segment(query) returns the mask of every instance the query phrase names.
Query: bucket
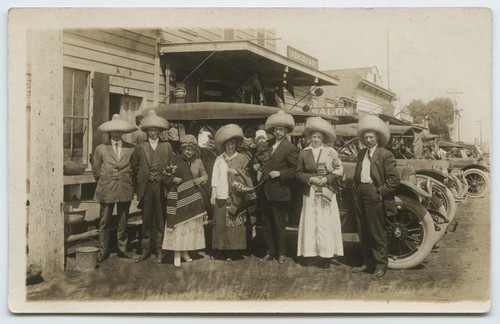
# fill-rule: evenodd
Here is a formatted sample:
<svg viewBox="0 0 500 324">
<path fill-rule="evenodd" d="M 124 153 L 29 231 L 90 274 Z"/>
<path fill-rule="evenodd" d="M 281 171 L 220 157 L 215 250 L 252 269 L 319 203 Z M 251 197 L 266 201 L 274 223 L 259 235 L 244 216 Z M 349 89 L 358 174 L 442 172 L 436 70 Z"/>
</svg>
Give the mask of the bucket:
<svg viewBox="0 0 500 324">
<path fill-rule="evenodd" d="M 76 254 L 76 267 L 75 267 L 77 271 L 86 272 L 92 271 L 96 268 L 97 258 L 99 248 L 90 246 L 84 246 L 75 248 Z"/>
</svg>

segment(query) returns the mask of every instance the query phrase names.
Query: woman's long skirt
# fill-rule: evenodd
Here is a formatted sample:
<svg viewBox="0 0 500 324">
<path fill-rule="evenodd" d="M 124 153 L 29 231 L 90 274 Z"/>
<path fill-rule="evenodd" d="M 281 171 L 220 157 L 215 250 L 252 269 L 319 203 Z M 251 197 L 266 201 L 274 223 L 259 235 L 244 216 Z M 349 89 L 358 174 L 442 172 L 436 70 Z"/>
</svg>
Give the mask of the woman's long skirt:
<svg viewBox="0 0 500 324">
<path fill-rule="evenodd" d="M 245 223 L 239 226 L 231 227 L 226 227 L 226 200 L 217 199 L 214 208 L 214 217 L 212 227 L 212 249 L 227 250 L 241 250 L 246 249 L 246 228 Z"/>
<path fill-rule="evenodd" d="M 335 194 L 333 197 L 330 204 L 326 203 L 322 197 L 314 194 L 314 189 L 311 188 L 309 196 L 303 196 L 303 204 L 299 223 L 297 255 L 307 257 L 319 256 L 325 258 L 330 258 L 336 255 L 343 256 L 343 243 L 342 239 L 340 215 Z"/>
</svg>

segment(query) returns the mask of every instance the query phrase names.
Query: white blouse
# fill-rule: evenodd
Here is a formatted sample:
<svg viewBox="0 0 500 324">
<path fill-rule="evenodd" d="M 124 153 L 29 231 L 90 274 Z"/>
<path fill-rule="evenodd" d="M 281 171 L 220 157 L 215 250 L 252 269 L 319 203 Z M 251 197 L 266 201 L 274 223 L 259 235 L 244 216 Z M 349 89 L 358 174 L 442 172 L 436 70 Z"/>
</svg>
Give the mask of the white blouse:
<svg viewBox="0 0 500 324">
<path fill-rule="evenodd" d="M 216 199 L 228 199 L 228 178 L 227 173 L 229 168 L 224 158 L 225 152 L 217 157 L 214 163 L 211 184 L 211 186 L 216 188 Z M 226 157 L 229 161 L 239 154 L 236 152 L 230 157 Z"/>
</svg>

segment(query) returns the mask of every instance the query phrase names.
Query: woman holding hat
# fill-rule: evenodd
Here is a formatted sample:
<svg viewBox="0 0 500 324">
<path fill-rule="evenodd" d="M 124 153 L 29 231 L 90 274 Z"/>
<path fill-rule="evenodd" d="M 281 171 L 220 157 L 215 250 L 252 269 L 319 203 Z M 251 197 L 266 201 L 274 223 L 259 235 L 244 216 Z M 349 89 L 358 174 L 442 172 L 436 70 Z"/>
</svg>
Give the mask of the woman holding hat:
<svg viewBox="0 0 500 324">
<path fill-rule="evenodd" d="M 162 245 L 164 236 L 165 220 L 164 222 L 165 208 L 165 192 L 168 191 L 172 183 L 180 183 L 183 179 L 175 178 L 171 175 L 172 168 L 171 164 L 173 156 L 172 146 L 168 142 L 162 141 L 159 135 L 163 131 L 169 129 L 169 124 L 167 120 L 158 116 L 154 110 L 150 110 L 141 123 L 141 130 L 145 131 L 147 135 L 147 140 L 138 144 L 132 157 L 132 167 L 136 182 L 136 190 L 139 207 L 142 211 L 142 242 L 141 244 L 142 254 L 135 262 L 141 262 L 147 259 L 152 253 L 156 253 L 156 262 L 161 263 L 163 258 Z"/>
<path fill-rule="evenodd" d="M 208 175 L 201 160 L 194 155 L 197 149 L 197 143 L 196 138 L 192 135 L 185 135 L 180 138 L 180 155 L 173 158 L 172 163 L 177 167 L 172 176 L 182 179 L 182 182 L 176 185 L 172 185 L 167 195 L 167 206 L 166 210 L 167 214 L 163 244 L 163 250 L 174 250 L 174 264 L 177 268 L 181 266 L 181 257 L 187 262 L 193 262 L 190 257 L 188 251 L 203 249 L 205 248 L 205 238 L 203 226 L 207 219 L 207 214 L 200 190 L 200 186 L 208 180 Z"/>
<path fill-rule="evenodd" d="M 109 256 L 109 242 L 111 217 L 115 204 L 117 205 L 118 222 L 117 239 L 119 251 L 117 256 L 130 259 L 130 255 L 126 252 L 127 240 L 127 220 L 134 191 L 131 163 L 131 157 L 134 151 L 134 146 L 131 144 L 122 140 L 122 134 L 134 132 L 136 128 L 127 122 L 122 120 L 118 114 L 114 114 L 111 121 L 106 122 L 99 126 L 98 130 L 109 134 L 110 138 L 108 142 L 97 146 L 93 158 L 93 174 L 97 183 L 95 193 L 95 199 L 100 203 L 100 217 L 99 232 L 100 252 L 98 258 L 99 263 L 103 261 Z"/>
<path fill-rule="evenodd" d="M 336 196 L 339 192 L 339 183 L 344 176 L 342 164 L 335 149 L 323 144 L 328 143 L 333 145 L 336 136 L 332 125 L 320 117 L 311 117 L 306 120 L 304 134 L 311 144 L 300 152 L 297 167 L 296 176 L 299 181 L 304 184 L 303 195 L 303 202 L 299 225 L 297 255 L 305 257 L 320 257 L 322 267 L 329 268 L 329 258 L 343 255 L 343 248 L 340 215 L 337 203 Z"/>
<path fill-rule="evenodd" d="M 225 258 L 230 261 L 237 257 L 234 251 L 246 249 L 247 223 L 248 218 L 255 220 L 256 204 L 256 197 L 252 187 L 254 187 L 246 170 L 249 160 L 247 156 L 236 151 L 237 147 L 243 142 L 243 133 L 241 128 L 233 123 L 222 127 L 215 133 L 215 145 L 218 150 L 223 153 L 216 158 L 213 169 L 212 178 L 212 188 L 211 203 L 214 207 L 214 214 L 212 236 L 212 249 L 223 252 Z"/>
</svg>

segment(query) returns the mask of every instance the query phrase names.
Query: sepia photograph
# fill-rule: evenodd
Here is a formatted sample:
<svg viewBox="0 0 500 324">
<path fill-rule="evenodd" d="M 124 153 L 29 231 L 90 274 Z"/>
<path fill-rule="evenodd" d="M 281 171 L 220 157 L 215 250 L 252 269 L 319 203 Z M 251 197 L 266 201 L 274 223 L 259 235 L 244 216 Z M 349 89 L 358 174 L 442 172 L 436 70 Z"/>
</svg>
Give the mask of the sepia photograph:
<svg viewBox="0 0 500 324">
<path fill-rule="evenodd" d="M 320 314 L 429 313 L 482 314 L 491 311 L 491 254 L 492 50 L 492 9 L 483 7 L 315 8 L 222 8 L 12 8 L 8 13 L 8 236 L 8 306 L 11 313 L 129 313 Z"/>
</svg>

